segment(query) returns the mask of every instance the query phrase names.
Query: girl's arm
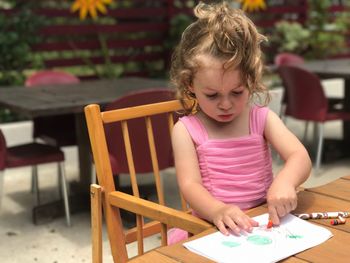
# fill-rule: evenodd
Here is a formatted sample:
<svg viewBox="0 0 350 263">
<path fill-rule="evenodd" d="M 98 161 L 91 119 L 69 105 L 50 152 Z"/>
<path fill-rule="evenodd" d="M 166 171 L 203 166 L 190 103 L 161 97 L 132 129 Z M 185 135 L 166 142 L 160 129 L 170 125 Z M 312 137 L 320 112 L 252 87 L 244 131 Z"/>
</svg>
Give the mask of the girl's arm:
<svg viewBox="0 0 350 263">
<path fill-rule="evenodd" d="M 267 199 L 269 214 L 274 224 L 279 224 L 279 218 L 285 215 L 296 208 L 297 203 L 296 188 L 302 184 L 310 175 L 312 165 L 310 158 L 306 149 L 293 133 L 291 133 L 278 116 L 273 111 L 269 111 L 267 118 L 264 135 L 267 140 L 276 150 L 285 162 L 283 167 L 276 176 L 267 194 Z"/>
<path fill-rule="evenodd" d="M 234 233 L 239 234 L 240 230 L 251 231 L 252 227 L 258 224 L 250 218 L 236 206 L 228 205 L 214 198 L 204 187 L 202 183 L 198 161 L 195 146 L 185 126 L 180 121 L 175 124 L 172 134 L 172 140 L 174 155 L 177 178 L 179 186 L 184 197 L 191 207 L 195 211 L 203 218 L 215 224 L 222 233 L 227 235 L 228 233 L 226 226 L 231 229 Z"/>
</svg>

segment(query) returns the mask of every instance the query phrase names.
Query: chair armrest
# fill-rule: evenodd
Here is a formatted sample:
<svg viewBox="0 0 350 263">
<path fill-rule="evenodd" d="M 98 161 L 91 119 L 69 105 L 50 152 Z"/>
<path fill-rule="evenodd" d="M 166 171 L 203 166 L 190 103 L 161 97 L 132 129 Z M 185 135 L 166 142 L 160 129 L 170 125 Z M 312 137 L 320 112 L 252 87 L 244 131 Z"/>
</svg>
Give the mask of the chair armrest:
<svg viewBox="0 0 350 263">
<path fill-rule="evenodd" d="M 112 205 L 120 208 L 143 216 L 160 222 L 173 227 L 177 227 L 193 234 L 197 234 L 202 232 L 207 229 L 212 227 L 212 225 L 206 221 L 185 212 L 161 205 L 156 203 L 121 192 L 117 191 L 112 191 L 108 196 L 109 203 Z"/>
</svg>

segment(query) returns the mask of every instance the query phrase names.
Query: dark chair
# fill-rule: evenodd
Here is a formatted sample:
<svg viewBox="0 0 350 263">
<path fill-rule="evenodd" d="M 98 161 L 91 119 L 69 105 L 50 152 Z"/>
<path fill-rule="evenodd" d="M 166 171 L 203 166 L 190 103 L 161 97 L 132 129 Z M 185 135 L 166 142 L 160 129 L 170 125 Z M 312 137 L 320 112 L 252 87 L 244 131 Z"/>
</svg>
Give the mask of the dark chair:
<svg viewBox="0 0 350 263">
<path fill-rule="evenodd" d="M 274 64 L 278 67 L 283 65 L 296 66 L 304 64 L 305 62 L 304 58 L 296 54 L 287 52 L 284 52 L 277 54 L 274 59 Z M 328 100 L 329 108 L 334 109 L 338 109 L 343 107 L 343 99 L 341 98 L 332 97 L 328 97 Z M 286 104 L 288 99 L 287 98 L 287 92 L 284 92 L 284 94 L 282 100 L 282 104 L 280 114 L 280 116 L 283 120 L 285 116 Z M 306 122 L 305 124 L 304 135 L 303 137 L 305 141 L 307 137 L 308 127 L 309 122 Z"/>
<path fill-rule="evenodd" d="M 70 226 L 71 225 L 70 218 L 69 201 L 68 199 L 67 182 L 65 175 L 64 160 L 64 153 L 57 147 L 52 146 L 35 142 L 11 147 L 7 147 L 5 137 L 0 129 L 0 201 L 1 203 L 2 189 L 3 189 L 5 169 L 22 167 L 27 166 L 31 166 L 36 167 L 41 164 L 51 163 L 56 162 L 60 164 L 59 167 L 60 182 L 59 184 L 61 187 L 63 197 L 66 219 L 67 225 Z M 33 176 L 35 184 L 36 194 L 37 203 L 40 203 L 38 178 L 37 169 L 33 169 Z"/>
<path fill-rule="evenodd" d="M 153 169 L 149 150 L 147 134 L 144 119 L 140 118 L 135 118 L 135 119 L 128 121 L 128 125 L 130 140 L 133 142 L 132 147 L 135 165 L 135 169 L 137 173 L 148 173 L 153 171 Z M 104 108 L 105 111 L 109 111 L 117 109 L 171 100 L 175 98 L 175 95 L 173 91 L 167 88 L 156 88 L 154 89 L 147 89 L 129 93 L 115 100 Z M 113 175 L 117 175 L 123 173 L 129 173 L 129 169 L 125 149 L 123 136 L 120 121 L 112 124 L 105 124 L 105 130 Z M 152 116 L 152 124 L 154 128 L 154 136 L 156 139 L 156 144 L 155 144 L 158 155 L 159 170 L 163 170 L 174 166 L 172 152 L 171 139 L 169 134 L 168 121 L 165 115 Z M 119 182 L 118 177 L 116 181 L 118 186 Z"/>
<path fill-rule="evenodd" d="M 33 139 L 40 139 L 46 143 L 52 145 L 58 146 L 58 147 L 75 145 L 77 144 L 75 128 L 75 118 L 74 114 L 66 114 L 62 115 L 53 116 L 45 117 L 38 117 L 33 120 L 34 127 L 33 132 Z M 79 78 L 71 74 L 66 72 L 59 71 L 44 70 L 35 73 L 28 78 L 25 82 L 25 86 L 29 88 L 34 88 L 38 86 L 54 84 L 59 84 L 61 85 L 78 83 L 80 82 Z"/>
<path fill-rule="evenodd" d="M 321 156 L 323 144 L 323 125 L 326 121 L 339 120 L 347 121 L 350 120 L 350 113 L 338 110 L 335 111 L 329 108 L 328 100 L 325 95 L 321 82 L 318 76 L 302 68 L 294 66 L 279 66 L 278 72 L 283 82 L 284 87 L 286 88 L 287 98 L 286 116 L 290 116 L 300 120 L 317 122 L 318 126 L 318 134 L 319 134 L 316 158 L 316 162 L 315 167 L 317 172 L 321 162 Z"/>
<path fill-rule="evenodd" d="M 274 59 L 274 63 L 277 67 L 284 65 L 299 65 L 304 63 L 304 59 L 300 56 L 296 54 L 286 52 L 282 52 L 277 54 Z M 287 92 L 284 92 L 282 100 L 281 110 L 280 113 L 280 117 L 283 119 L 285 115 L 286 106 L 287 98 Z M 305 133 L 307 132 L 307 124 L 306 122 Z"/>
</svg>

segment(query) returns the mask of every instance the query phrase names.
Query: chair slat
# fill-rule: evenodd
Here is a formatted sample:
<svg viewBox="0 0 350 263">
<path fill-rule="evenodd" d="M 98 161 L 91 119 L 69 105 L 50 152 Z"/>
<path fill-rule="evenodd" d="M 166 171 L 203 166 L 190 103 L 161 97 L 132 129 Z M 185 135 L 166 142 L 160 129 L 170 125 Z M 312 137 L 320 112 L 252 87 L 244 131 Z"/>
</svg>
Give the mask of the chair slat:
<svg viewBox="0 0 350 263">
<path fill-rule="evenodd" d="M 123 137 L 125 145 L 127 159 L 132 188 L 133 194 L 134 195 L 138 197 L 140 196 L 138 186 L 135 168 L 132 151 L 127 121 L 122 121 L 121 124 Z"/>
<path fill-rule="evenodd" d="M 129 170 L 129 174 L 131 182 L 132 187 L 133 195 L 137 197 L 140 197 L 139 191 L 136 174 L 131 145 L 129 133 L 128 128 L 127 121 L 121 121 L 122 132 L 124 140 Z M 141 256 L 144 252 L 144 248 L 143 239 L 144 241 L 143 233 L 143 229 L 144 221 L 142 216 L 138 215 L 136 217 L 136 223 L 138 231 L 137 231 L 138 253 Z"/>
<path fill-rule="evenodd" d="M 152 163 L 154 179 L 155 179 L 156 188 L 157 192 L 158 202 L 163 205 L 165 204 L 164 198 L 164 194 L 162 189 L 160 175 L 158 163 L 158 160 L 156 151 L 154 138 L 153 129 L 151 118 L 148 115 L 145 119 L 147 133 L 149 146 Z"/>
</svg>

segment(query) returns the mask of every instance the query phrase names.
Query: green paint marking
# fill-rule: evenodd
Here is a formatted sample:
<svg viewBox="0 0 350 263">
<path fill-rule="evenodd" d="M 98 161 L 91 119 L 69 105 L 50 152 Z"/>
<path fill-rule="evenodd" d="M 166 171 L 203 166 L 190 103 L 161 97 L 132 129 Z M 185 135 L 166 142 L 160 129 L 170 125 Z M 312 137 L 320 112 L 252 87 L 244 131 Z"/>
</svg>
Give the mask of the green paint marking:
<svg viewBox="0 0 350 263">
<path fill-rule="evenodd" d="M 227 247 L 233 248 L 234 247 L 240 246 L 241 244 L 237 242 L 229 241 L 223 241 L 222 244 Z"/>
<path fill-rule="evenodd" d="M 299 239 L 304 237 L 300 235 L 299 235 L 288 235 L 288 238 L 293 239 Z"/>
<path fill-rule="evenodd" d="M 269 238 L 269 237 L 258 235 L 252 235 L 254 236 L 249 236 L 247 239 L 248 242 L 250 242 L 255 245 L 267 245 L 272 243 L 272 239 Z"/>
</svg>

